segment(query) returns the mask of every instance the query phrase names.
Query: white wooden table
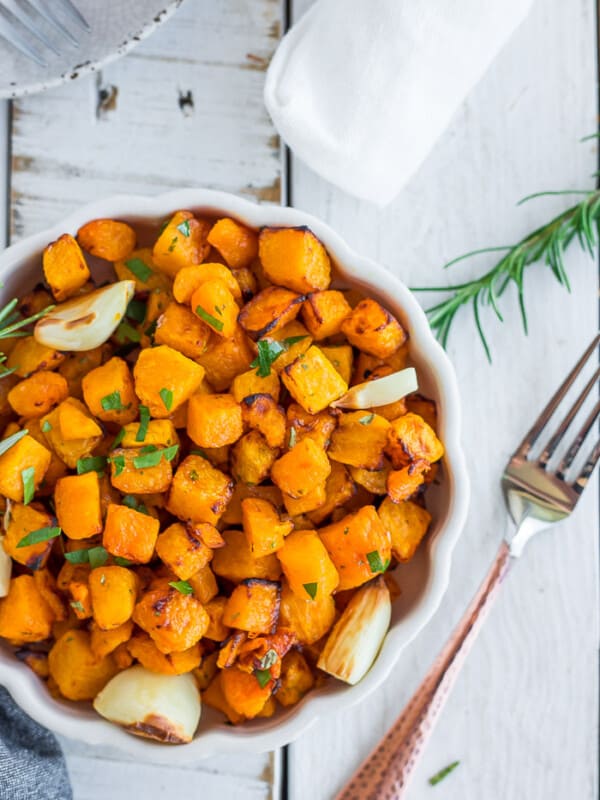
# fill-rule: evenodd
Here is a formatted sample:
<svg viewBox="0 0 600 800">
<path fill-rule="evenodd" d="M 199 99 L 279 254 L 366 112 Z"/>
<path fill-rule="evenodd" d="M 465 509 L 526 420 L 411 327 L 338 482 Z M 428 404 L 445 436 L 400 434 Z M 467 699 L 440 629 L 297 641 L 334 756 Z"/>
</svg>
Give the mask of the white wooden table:
<svg viewBox="0 0 600 800">
<path fill-rule="evenodd" d="M 410 284 L 434 284 L 443 279 L 439 269 L 446 259 L 476 247 L 511 242 L 566 205 L 566 197 L 538 201 L 517 209 L 514 201 L 538 189 L 589 187 L 598 160 L 596 142 L 577 143 L 596 127 L 596 10 L 592 0 L 537 0 L 527 20 L 456 115 L 430 157 L 393 205 L 383 212 L 335 190 L 282 150 L 260 100 L 265 67 L 289 18 L 298 18 L 310 0 L 188 0 L 177 15 L 129 56 L 96 75 L 0 108 L 0 135 L 11 161 L 0 159 L 0 209 L 12 240 L 51 224 L 82 201 L 120 191 L 153 193 L 173 187 L 207 185 L 245 194 L 264 202 L 290 203 L 324 217 L 359 250 L 374 256 Z M 464 441 L 471 471 L 473 499 L 469 521 L 456 551 L 450 587 L 434 620 L 405 652 L 393 676 L 376 695 L 336 718 L 325 720 L 285 751 L 174 768 L 159 763 L 141 768 L 114 752 L 94 750 L 63 740 L 77 800 L 183 797 L 211 800 L 274 798 L 329 800 L 398 714 L 482 577 L 503 532 L 504 511 L 497 481 L 502 465 L 520 435 L 598 327 L 598 270 L 594 260 L 573 252 L 568 259 L 575 289 L 570 297 L 541 269 L 532 270 L 526 284 L 532 333 L 525 339 L 512 303 L 507 304 L 505 326 L 487 320 L 495 364 L 487 366 L 468 313 L 458 320 L 449 348 L 459 376 L 465 411 Z M 571 521 L 536 541 L 513 574 L 459 680 L 413 783 L 411 797 L 471 800 L 592 800 L 598 794 L 598 493 L 595 481 Z M 437 788 L 429 787 L 427 777 L 457 758 L 461 766 Z M 462 275 L 475 274 L 485 263 L 465 265 Z"/>
</svg>

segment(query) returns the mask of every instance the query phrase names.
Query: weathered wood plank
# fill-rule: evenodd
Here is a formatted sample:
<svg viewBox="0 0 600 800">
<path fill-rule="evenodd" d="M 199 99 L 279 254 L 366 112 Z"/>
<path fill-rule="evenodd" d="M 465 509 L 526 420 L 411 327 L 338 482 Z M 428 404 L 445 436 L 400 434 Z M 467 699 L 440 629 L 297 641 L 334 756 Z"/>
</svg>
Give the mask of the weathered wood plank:
<svg viewBox="0 0 600 800">
<path fill-rule="evenodd" d="M 382 212 L 334 189 L 293 159 L 292 203 L 326 219 L 359 250 L 376 257 L 412 286 L 455 281 L 482 271 L 491 259 L 454 267 L 452 276 L 440 272 L 444 261 L 477 247 L 512 242 L 568 204 L 564 197 L 514 207 L 519 198 L 535 190 L 590 187 L 597 160 L 595 143 L 578 144 L 578 138 L 596 129 L 596 30 L 593 5 L 581 0 L 569 4 L 548 0 L 536 3 L 528 19 L 457 114 L 430 157 L 394 203 Z M 512 575 L 462 674 L 416 775 L 410 798 L 430 798 L 432 791 L 466 800 L 596 798 L 598 783 L 597 743 L 598 545 L 597 484 L 594 480 L 573 519 L 536 541 Z M 435 618 L 403 655 L 392 678 L 375 695 L 336 718 L 322 721 L 290 749 L 291 799 L 330 800 L 399 713 L 479 583 L 504 531 L 505 517 L 498 479 L 507 457 L 532 419 L 597 329 L 597 264 L 589 258 L 575 253 L 568 258 L 574 286 L 570 297 L 539 269 L 525 280 L 531 330 L 528 340 L 521 331 L 513 297 L 507 302 L 504 327 L 485 313 L 494 364 L 487 366 L 468 311 L 458 319 L 449 347 L 461 385 L 465 416 L 464 437 L 473 489 L 471 516 L 456 551 L 449 590 Z M 461 759 L 461 766 L 434 791 L 426 779 L 454 759 Z M 307 4 L 302 0 L 293 0 L 296 16 Z"/>
</svg>

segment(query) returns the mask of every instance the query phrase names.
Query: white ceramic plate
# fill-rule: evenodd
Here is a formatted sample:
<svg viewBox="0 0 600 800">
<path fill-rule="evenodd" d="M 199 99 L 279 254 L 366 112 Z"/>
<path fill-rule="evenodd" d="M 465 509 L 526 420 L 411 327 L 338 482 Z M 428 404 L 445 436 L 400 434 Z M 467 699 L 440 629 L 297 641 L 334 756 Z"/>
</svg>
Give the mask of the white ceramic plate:
<svg viewBox="0 0 600 800">
<path fill-rule="evenodd" d="M 443 350 L 434 339 L 422 309 L 405 285 L 376 263 L 353 252 L 333 230 L 314 217 L 294 209 L 258 205 L 226 193 L 195 189 L 185 189 L 150 198 L 120 195 L 84 206 L 56 226 L 10 247 L 0 257 L 0 303 L 25 292 L 39 281 L 41 270 L 41 253 L 46 244 L 66 232 L 74 234 L 83 223 L 98 217 L 120 218 L 140 224 L 158 224 L 176 209 L 233 216 L 252 226 L 308 226 L 324 243 L 336 266 L 336 283 L 362 287 L 381 300 L 404 324 L 411 336 L 411 357 L 417 368 L 421 391 L 438 403 L 441 437 L 446 449 L 440 485 L 430 487 L 427 498 L 434 522 L 425 544 L 408 564 L 399 566 L 396 572 L 403 595 L 394 603 L 391 627 L 377 660 L 365 678 L 353 688 L 332 680 L 289 710 L 281 709 L 273 718 L 253 721 L 237 728 L 223 724 L 221 715 L 205 706 L 195 741 L 169 750 L 172 763 L 190 762 L 219 753 L 260 752 L 288 744 L 319 719 L 359 701 L 379 686 L 395 666 L 404 648 L 430 619 L 440 603 L 449 579 L 452 552 L 465 520 L 469 496 L 469 483 L 460 442 L 460 402 L 454 370 Z M 141 759 L 151 760 L 159 744 L 135 737 L 99 718 L 89 706 L 52 699 L 41 681 L 5 647 L 0 646 L 0 681 L 30 716 L 57 733 L 92 744 L 111 744 Z"/>
<path fill-rule="evenodd" d="M 55 14 L 80 43 L 79 47 L 75 46 L 46 23 L 39 27 L 60 50 L 60 55 L 56 55 L 36 41 L 30 34 L 26 34 L 26 40 L 42 53 L 47 62 L 47 66 L 40 66 L 0 38 L 0 98 L 11 98 L 40 91 L 96 70 L 105 64 L 123 55 L 154 31 L 156 27 L 172 15 L 183 0 L 72 0 L 91 27 L 90 33 L 85 32 L 66 14 L 61 11 L 61 4 L 55 0 L 50 0 L 49 4 Z M 11 9 L 19 8 L 16 0 L 7 0 L 6 4 Z M 0 17 L 0 32 L 4 23 Z"/>
</svg>

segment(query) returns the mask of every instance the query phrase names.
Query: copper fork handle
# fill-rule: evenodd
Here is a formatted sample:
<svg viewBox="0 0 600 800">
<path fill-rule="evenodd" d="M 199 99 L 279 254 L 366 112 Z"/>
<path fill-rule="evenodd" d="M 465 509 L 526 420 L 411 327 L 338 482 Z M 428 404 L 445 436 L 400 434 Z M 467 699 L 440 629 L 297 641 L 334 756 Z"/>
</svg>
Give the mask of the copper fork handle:
<svg viewBox="0 0 600 800">
<path fill-rule="evenodd" d="M 361 765 L 347 784 L 337 796 L 336 800 L 402 800 L 406 798 L 407 786 L 426 742 L 431 733 L 465 659 L 480 630 L 499 588 L 513 561 L 507 543 L 503 541 L 485 579 L 441 652 L 402 713 L 380 743 Z"/>
</svg>

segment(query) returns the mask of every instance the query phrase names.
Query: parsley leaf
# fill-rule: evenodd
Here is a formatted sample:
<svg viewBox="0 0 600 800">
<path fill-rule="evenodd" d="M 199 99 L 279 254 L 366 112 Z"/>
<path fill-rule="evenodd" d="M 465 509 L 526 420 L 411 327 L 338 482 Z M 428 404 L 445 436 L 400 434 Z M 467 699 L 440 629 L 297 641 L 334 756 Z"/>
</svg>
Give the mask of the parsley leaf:
<svg viewBox="0 0 600 800">
<path fill-rule="evenodd" d="M 35 467 L 29 467 L 21 471 L 21 475 L 23 487 L 23 504 L 26 505 L 32 501 L 35 493 Z"/>
<path fill-rule="evenodd" d="M 359 419 L 359 423 L 363 425 L 369 425 L 373 420 L 375 415 L 376 414 L 372 413 L 371 414 L 364 416 Z"/>
<path fill-rule="evenodd" d="M 147 282 L 154 272 L 145 264 L 145 262 L 138 258 L 133 258 L 125 261 L 125 265 L 130 271 L 137 278 L 143 283 L 147 283 Z"/>
<path fill-rule="evenodd" d="M 381 573 L 386 571 L 390 563 L 390 559 L 387 559 L 384 563 L 382 560 L 379 551 L 372 551 L 366 555 L 368 561 L 372 572 L 375 573 Z"/>
<path fill-rule="evenodd" d="M 128 305 L 125 313 L 126 317 L 135 321 L 141 323 L 145 320 L 146 312 L 146 305 L 142 300 L 132 299 Z"/>
<path fill-rule="evenodd" d="M 103 472 L 107 463 L 107 458 L 103 456 L 82 458 L 77 461 L 77 474 L 80 475 L 92 471 Z"/>
<path fill-rule="evenodd" d="M 288 446 L 290 450 L 291 449 L 295 446 L 297 439 L 297 435 L 295 427 L 292 426 L 290 429 Z"/>
<path fill-rule="evenodd" d="M 47 433 L 51 431 L 52 427 L 51 423 L 47 420 L 45 420 L 41 426 L 41 429 L 43 433 Z"/>
<path fill-rule="evenodd" d="M 129 508 L 145 514 L 149 514 L 147 507 L 142 503 L 134 496 L 129 494 L 123 496 L 122 500 L 122 504 Z"/>
<path fill-rule="evenodd" d="M 289 349 L 294 344 L 306 338 L 305 334 L 300 336 L 288 337 L 280 341 L 266 339 L 262 339 L 257 342 L 258 355 L 249 366 L 252 368 L 258 367 L 257 371 L 258 377 L 267 377 L 270 373 L 270 368 L 273 363 L 281 354 Z"/>
<path fill-rule="evenodd" d="M 149 446 L 146 448 L 142 448 L 142 455 L 133 458 L 133 464 L 136 469 L 142 469 L 157 466 L 163 457 L 168 461 L 171 461 L 175 456 L 178 450 L 179 445 L 174 445 L 170 447 L 162 449 L 158 449 L 153 446 Z M 148 449 L 152 447 L 152 450 Z"/>
<path fill-rule="evenodd" d="M 6 452 L 28 433 L 28 429 L 23 429 L 25 430 L 18 431 L 10 436 L 0 441 L 0 455 L 2 455 Z"/>
<path fill-rule="evenodd" d="M 121 566 L 129 566 L 133 564 L 133 562 L 123 557 L 117 556 L 115 556 L 114 559 L 116 565 Z"/>
<path fill-rule="evenodd" d="M 117 390 L 104 397 L 101 400 L 101 406 L 104 411 L 120 411 L 125 409 L 122 403 L 120 394 L 121 393 Z"/>
<path fill-rule="evenodd" d="M 78 564 L 89 563 L 93 569 L 104 565 L 108 559 L 108 552 L 103 546 L 97 546 L 92 548 L 76 550 L 74 551 L 65 553 L 65 559 L 71 563 Z"/>
<path fill-rule="evenodd" d="M 179 592 L 184 595 L 191 595 L 193 592 L 193 588 L 189 582 L 181 580 L 182 581 L 175 581 L 169 582 L 169 586 L 173 587 Z"/>
<path fill-rule="evenodd" d="M 148 407 L 144 405 L 139 406 L 140 421 L 137 432 L 135 438 L 135 442 L 143 442 L 147 434 L 150 417 L 150 412 Z"/>
<path fill-rule="evenodd" d="M 161 398 L 166 409 L 169 411 L 171 410 L 173 401 L 173 391 L 164 387 L 160 389 L 159 394 Z"/>
<path fill-rule="evenodd" d="M 224 322 L 216 318 L 206 311 L 200 306 L 196 306 L 196 314 L 215 330 L 221 332 L 224 326 Z"/>
<path fill-rule="evenodd" d="M 69 604 L 75 611 L 79 611 L 81 613 L 85 613 L 85 609 L 81 601 L 73 601 Z"/>
<path fill-rule="evenodd" d="M 17 543 L 17 548 L 20 548 L 44 542 L 57 537 L 61 534 L 61 527 L 45 527 L 30 532 Z"/>
<path fill-rule="evenodd" d="M 126 432 L 125 428 L 121 428 L 114 440 L 111 449 L 113 449 L 119 446 L 123 440 Z"/>
<path fill-rule="evenodd" d="M 259 670 L 261 669 L 255 669 L 253 674 L 254 674 L 261 689 L 265 687 L 272 679 L 270 669 Z"/>
<path fill-rule="evenodd" d="M 109 460 L 113 464 L 115 468 L 114 477 L 118 477 L 124 471 L 125 465 L 125 457 L 122 455 L 118 455 L 110 458 Z"/>
<path fill-rule="evenodd" d="M 184 236 L 189 238 L 190 234 L 190 227 L 189 220 L 185 220 L 176 226 L 177 230 Z"/>
<path fill-rule="evenodd" d="M 314 600 L 316 596 L 318 587 L 318 583 L 316 582 L 309 583 L 303 584 L 303 586 L 309 596 Z"/>
<path fill-rule="evenodd" d="M 279 656 L 275 650 L 271 648 L 267 651 L 263 657 L 260 662 L 260 670 L 267 670 L 277 662 Z"/>
<path fill-rule="evenodd" d="M 118 344 L 123 345 L 127 342 L 138 343 L 141 341 L 141 336 L 140 332 L 125 321 L 119 324 L 114 334 Z"/>
<path fill-rule="evenodd" d="M 434 775 L 429 779 L 429 784 L 433 786 L 441 781 L 457 767 L 461 762 L 457 760 L 442 769 Z"/>
</svg>

